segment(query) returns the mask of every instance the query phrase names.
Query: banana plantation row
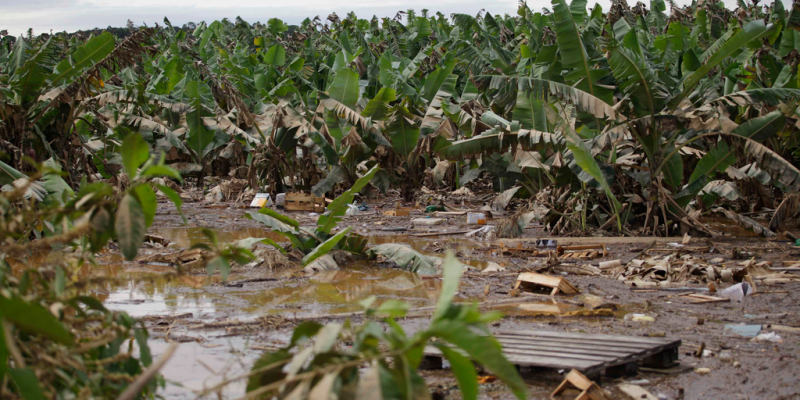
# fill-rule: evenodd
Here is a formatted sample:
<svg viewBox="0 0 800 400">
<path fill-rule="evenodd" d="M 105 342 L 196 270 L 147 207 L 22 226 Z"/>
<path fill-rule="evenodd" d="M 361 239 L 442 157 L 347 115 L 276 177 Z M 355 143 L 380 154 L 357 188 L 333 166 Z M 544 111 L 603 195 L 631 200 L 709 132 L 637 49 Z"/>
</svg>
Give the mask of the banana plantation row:
<svg viewBox="0 0 800 400">
<path fill-rule="evenodd" d="M 239 18 L 198 24 L 193 32 L 171 26 L 141 27 L 120 41 L 108 32 L 88 38 L 63 34 L 2 38 L 0 49 L 0 147 L 5 154 L 0 183 L 9 184 L 30 167 L 26 157 L 49 162 L 66 171 L 68 187 L 76 188 L 81 175 L 93 181 L 110 178 L 123 170 L 120 144 L 129 135 L 140 134 L 153 154 L 165 154 L 164 163 L 201 182 L 205 174 L 229 174 L 248 179 L 252 187 L 273 192 L 304 189 L 319 195 L 345 190 L 375 164 L 382 167 L 371 184 L 384 193 L 394 187 L 409 199 L 435 167 L 434 184 L 456 189 L 487 172 L 497 192 L 519 186 L 514 196 L 526 198 L 541 194 L 537 201 L 552 208 L 548 221 L 581 229 L 602 226 L 627 233 L 666 234 L 677 222 L 714 234 L 698 220 L 715 204 L 745 212 L 779 208 L 769 227 L 774 231 L 796 210 L 797 200 L 784 198 L 800 187 L 796 158 L 800 153 L 797 118 L 800 5 L 787 11 L 780 0 L 768 6 L 742 3 L 733 12 L 717 1 L 705 1 L 682 8 L 655 0 L 648 7 L 617 2 L 605 13 L 598 4 L 589 10 L 585 1 L 554 0 L 551 10 L 534 11 L 522 3 L 514 16 L 401 12 L 394 18 L 360 19 L 354 15 L 308 19 L 292 27 L 277 19 L 253 25 Z"/>
<path fill-rule="evenodd" d="M 335 248 L 371 255 L 399 250 L 378 246 L 365 250 L 366 240 L 347 229 L 333 233 L 355 194 L 367 186 L 384 193 L 394 189 L 410 200 L 422 187 L 452 190 L 489 180 L 497 193 L 530 200 L 505 222 L 509 235 L 521 232 L 536 210 L 547 209 L 544 222 L 552 232 L 608 230 L 627 235 L 674 235 L 677 229 L 718 234 L 701 219 L 718 212 L 767 237 L 793 222 L 800 206 L 798 102 L 800 98 L 800 4 L 787 11 L 780 0 L 766 7 L 740 0 L 734 11 L 715 0 L 705 0 L 684 8 L 659 0 L 631 7 L 621 0 L 606 11 L 582 1 L 553 0 L 552 10 L 533 11 L 523 2 L 514 16 L 399 12 L 395 18 L 360 19 L 354 15 L 307 19 L 295 27 L 276 19 L 253 25 L 241 19 L 198 23 L 193 31 L 170 25 L 132 29 L 122 40 L 107 32 L 87 37 L 62 33 L 22 37 L 0 36 L 0 333 L 0 392 L 23 398 L 133 398 L 153 395 L 163 380 L 156 373 L 164 360 L 152 361 L 144 322 L 107 309 L 96 298 L 80 295 L 84 284 L 78 271 L 114 239 L 127 260 L 134 260 L 156 215 L 158 192 L 182 207 L 175 183 L 204 185 L 206 175 L 227 175 L 247 180 L 252 189 L 274 193 L 303 190 L 336 198 L 311 232 L 292 219 L 266 208 L 250 216 L 288 238 L 307 266 Z M 424 398 L 428 391 L 416 371 L 428 339 L 435 336 L 465 351 L 472 359 L 494 371 L 519 399 L 525 397 L 525 384 L 491 337 L 473 334 L 500 315 L 453 303 L 463 265 L 450 255 L 444 262 L 444 287 L 429 328 L 409 337 L 391 319 L 405 315 L 408 305 L 392 300 L 372 309 L 373 297 L 363 303 L 368 315 L 385 316 L 392 330 L 370 321 L 360 327 L 350 354 L 333 349 L 342 325 L 299 324 L 288 348 L 262 356 L 250 375 L 249 394 L 309 392 L 328 393 L 335 385 L 346 398 L 378 398 L 382 389 L 386 398 Z M 232 263 L 245 264 L 255 256 L 246 248 L 220 244 L 212 231 L 207 231 L 208 271 L 220 270 L 225 278 Z M 477 397 L 477 380 L 470 359 L 437 342 L 452 366 L 465 400 Z M 38 268 L 12 269 L 10 262 L 47 249 L 60 249 L 79 258 Z M 429 258 L 414 256 L 414 273 L 432 269 Z M 308 350 L 289 352 L 315 336 L 314 363 Z M 771 220 L 762 224 L 742 215 L 755 213 Z M 359 377 L 359 366 L 367 362 L 375 368 Z"/>
</svg>

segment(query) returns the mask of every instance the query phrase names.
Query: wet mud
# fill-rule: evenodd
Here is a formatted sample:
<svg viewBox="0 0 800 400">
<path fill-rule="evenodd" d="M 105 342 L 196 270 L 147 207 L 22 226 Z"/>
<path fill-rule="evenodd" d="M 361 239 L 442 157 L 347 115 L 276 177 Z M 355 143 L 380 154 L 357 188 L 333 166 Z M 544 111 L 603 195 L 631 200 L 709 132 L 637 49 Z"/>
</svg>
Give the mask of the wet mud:
<svg viewBox="0 0 800 400">
<path fill-rule="evenodd" d="M 298 268 L 276 269 L 234 267 L 227 283 L 201 269 L 178 273 L 173 266 L 123 261 L 118 252 L 110 251 L 99 256 L 100 267 L 85 267 L 84 274 L 99 278 L 83 290 L 103 300 L 107 307 L 145 318 L 151 331 L 151 349 L 157 355 L 169 341 L 181 342 L 178 352 L 162 371 L 169 384 L 161 393 L 166 398 L 187 399 L 225 379 L 246 372 L 262 352 L 288 343 L 294 325 L 304 320 L 335 320 L 319 316 L 359 312 L 361 300 L 374 295 L 381 301 L 399 298 L 415 309 L 435 305 L 441 285 L 441 276 L 424 276 L 359 261 L 340 270 L 305 276 Z M 800 399 L 800 359 L 800 282 L 764 285 L 742 302 L 695 304 L 686 302 L 679 292 L 659 290 L 636 290 L 607 274 L 588 276 L 562 275 L 583 293 L 597 296 L 618 306 L 609 316 L 580 316 L 569 312 L 584 309 L 577 296 L 531 297 L 525 300 L 540 311 L 524 311 L 515 304 L 494 307 L 507 315 L 492 328 L 511 330 L 539 330 L 639 336 L 654 335 L 681 339 L 680 363 L 684 370 L 667 373 L 641 371 L 635 377 L 607 378 L 597 382 L 608 391 L 623 398 L 615 384 L 634 381 L 655 395 L 668 399 Z M 522 239 L 485 242 L 447 233 L 469 230 L 462 215 L 451 218 L 442 226 L 412 228 L 411 218 L 425 218 L 421 213 L 402 218 L 371 214 L 345 217 L 340 227 L 349 227 L 369 238 L 369 244 L 404 243 L 425 254 L 441 256 L 450 249 L 474 269 L 465 273 L 456 301 L 484 303 L 515 298 L 512 289 L 519 271 L 539 266 L 547 259 L 526 256 L 524 252 L 505 253 L 499 243 L 513 249 L 517 245 L 531 247 L 532 239 L 547 237 L 541 226 L 527 229 Z M 206 240 L 201 228 L 213 228 L 221 241 L 229 242 L 251 237 L 267 237 L 283 243 L 284 238 L 243 217 L 250 210 L 234 204 L 187 203 L 182 209 L 190 222 L 185 226 L 174 208 L 161 202 L 151 233 L 170 240 L 170 246 L 143 248 L 142 256 L 176 251 Z M 746 236 L 732 228 L 732 236 L 713 239 L 714 253 L 697 253 L 692 255 L 708 259 L 720 257 L 731 263 L 734 249 L 775 265 L 800 259 L 800 249 L 786 242 Z M 625 265 L 652 242 L 680 242 L 681 238 L 555 238 L 561 244 L 603 243 L 607 245 L 608 256 L 585 262 L 596 266 L 600 261 L 618 259 Z M 567 371 L 523 371 L 533 399 L 547 399 Z M 455 380 L 447 370 L 423 371 L 431 390 L 446 398 L 460 398 Z M 756 342 L 724 328 L 730 324 L 763 325 L 762 332 L 777 332 L 782 342 Z M 481 398 L 514 398 L 498 381 L 481 385 Z M 428 324 L 425 312 L 398 321 L 410 333 Z M 237 397 L 245 391 L 243 381 L 222 388 L 221 397 Z M 285 213 L 305 226 L 314 227 L 315 217 L 304 212 Z M 505 267 L 505 271 L 487 274 L 480 273 L 491 261 Z M 629 314 L 646 314 L 648 321 L 631 320 Z M 445 233 L 440 236 L 410 236 L 431 231 Z M 686 283 L 701 290 L 706 285 Z M 350 316 L 354 322 L 362 320 L 360 315 Z M 710 369 L 706 374 L 695 372 L 700 368 Z M 707 239 L 696 238 L 697 246 Z"/>
</svg>

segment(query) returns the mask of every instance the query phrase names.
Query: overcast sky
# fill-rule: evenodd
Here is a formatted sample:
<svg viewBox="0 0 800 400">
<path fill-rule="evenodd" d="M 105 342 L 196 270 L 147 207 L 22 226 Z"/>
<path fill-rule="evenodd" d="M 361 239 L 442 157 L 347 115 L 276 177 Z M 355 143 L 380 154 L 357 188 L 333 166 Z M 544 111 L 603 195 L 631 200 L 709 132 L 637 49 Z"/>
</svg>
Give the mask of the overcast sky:
<svg viewBox="0 0 800 400">
<path fill-rule="evenodd" d="M 418 11 L 426 7 L 432 13 L 438 11 L 448 15 L 454 12 L 474 14 L 483 9 L 494 14 L 513 14 L 517 8 L 517 0 L 480 1 L 474 0 L 441 0 L 435 1 L 413 0 L 319 0 L 286 1 L 282 0 L 73 0 L 0 0 L 0 30 L 7 29 L 11 35 L 18 35 L 32 28 L 35 34 L 52 31 L 73 31 L 83 29 L 125 26 L 128 18 L 138 25 L 145 23 L 152 26 L 156 23 L 162 24 L 163 18 L 168 17 L 173 25 L 180 26 L 187 22 L 212 21 L 216 19 L 241 17 L 248 22 L 266 22 L 269 18 L 278 17 L 290 24 L 298 24 L 305 18 L 319 15 L 323 19 L 333 11 L 342 16 L 350 11 L 355 11 L 360 18 L 394 16 L 397 11 L 413 8 Z M 550 6 L 550 0 L 528 0 L 528 5 L 535 10 Z M 611 0 L 598 0 L 604 10 L 608 9 Z M 677 0 L 677 4 L 687 4 L 691 0 Z M 734 0 L 727 0 L 728 7 L 735 6 Z M 629 4 L 634 5 L 637 0 L 628 0 Z M 785 0 L 784 4 L 790 5 L 790 0 Z"/>
</svg>

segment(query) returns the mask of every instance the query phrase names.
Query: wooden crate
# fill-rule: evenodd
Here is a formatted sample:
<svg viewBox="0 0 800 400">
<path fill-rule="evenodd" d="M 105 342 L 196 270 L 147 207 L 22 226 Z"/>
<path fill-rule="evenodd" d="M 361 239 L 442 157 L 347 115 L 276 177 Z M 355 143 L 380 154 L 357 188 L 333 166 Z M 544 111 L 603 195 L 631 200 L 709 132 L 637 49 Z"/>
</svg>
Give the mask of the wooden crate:
<svg viewBox="0 0 800 400">
<path fill-rule="evenodd" d="M 325 211 L 326 207 L 325 197 L 318 197 L 311 194 L 307 194 L 300 192 L 295 192 L 293 193 L 286 193 L 284 207 L 288 211 L 307 211 L 321 213 Z"/>
<path fill-rule="evenodd" d="M 536 289 L 544 287 L 552 290 L 550 294 L 554 296 L 560 292 L 567 294 L 576 294 L 581 292 L 578 289 L 562 277 L 548 276 L 536 273 L 521 273 L 517 279 L 514 289 L 520 289 L 524 291 L 533 291 Z"/>
</svg>

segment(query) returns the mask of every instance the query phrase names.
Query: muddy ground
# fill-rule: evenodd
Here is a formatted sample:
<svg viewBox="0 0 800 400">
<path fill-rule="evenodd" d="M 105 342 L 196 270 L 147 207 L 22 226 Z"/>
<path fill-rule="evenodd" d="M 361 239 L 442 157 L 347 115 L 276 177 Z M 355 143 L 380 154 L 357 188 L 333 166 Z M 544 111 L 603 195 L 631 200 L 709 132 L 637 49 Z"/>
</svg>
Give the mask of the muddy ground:
<svg viewBox="0 0 800 400">
<path fill-rule="evenodd" d="M 200 269 L 177 275 L 173 266 L 123 261 L 116 251 L 101 255 L 101 268 L 86 268 L 86 275 L 110 278 L 91 288 L 92 293 L 105 301 L 107 307 L 147 318 L 151 330 L 153 354 L 158 354 L 171 341 L 181 342 L 179 350 L 163 371 L 169 383 L 162 393 L 165 398 L 194 398 L 197 391 L 246 371 L 262 351 L 287 343 L 295 323 L 327 314 L 360 311 L 359 301 L 371 295 L 384 299 L 402 299 L 414 308 L 435 305 L 441 282 L 440 277 L 422 276 L 358 261 L 341 270 L 306 276 L 296 267 L 235 268 L 227 282 Z M 634 381 L 655 395 L 667 399 L 800 399 L 800 329 L 784 327 L 800 327 L 800 282 L 757 286 L 757 293 L 740 302 L 689 304 L 679 292 L 658 290 L 636 291 L 607 273 L 600 276 L 564 275 L 584 294 L 593 294 L 619 306 L 611 316 L 595 317 L 546 316 L 522 311 L 515 305 L 499 307 L 508 314 L 493 328 L 513 330 L 537 330 L 634 335 L 659 335 L 681 339 L 680 367 L 670 373 L 642 372 L 633 377 L 601 379 L 598 383 L 620 399 L 616 384 Z M 463 234 L 423 237 L 408 236 L 413 232 L 461 232 L 475 227 L 466 226 L 464 216 L 450 216 L 447 225 L 411 230 L 411 219 L 426 216 L 419 212 L 406 217 L 388 217 L 371 212 L 346 217 L 342 224 L 369 238 L 371 244 L 392 242 L 405 243 L 426 254 L 440 254 L 453 248 L 462 261 L 476 267 L 465 275 L 456 301 L 488 302 L 515 298 L 512 288 L 519 271 L 542 265 L 546 258 L 526 257 L 524 252 L 503 253 L 494 242 L 467 239 Z M 189 202 L 182 208 L 190 223 L 184 225 L 172 206 L 161 202 L 151 233 L 168 238 L 170 246 L 144 248 L 141 257 L 178 251 L 204 239 L 200 228 L 214 228 L 223 242 L 252 237 L 281 238 L 244 217 L 246 204 Z M 800 249 L 785 242 L 742 236 L 717 238 L 710 242 L 713 252 L 691 254 L 704 260 L 721 257 L 733 265 L 733 249 L 759 260 L 773 261 L 773 266 L 800 259 Z M 584 262 L 595 265 L 604 260 L 620 259 L 623 265 L 657 241 L 653 248 L 668 248 L 668 243 L 680 242 L 682 238 L 555 238 L 559 245 L 598 243 L 607 244 L 608 256 Z M 568 371 L 524 371 L 532 399 L 546 399 Z M 445 370 L 422 372 L 434 392 L 446 398 L 460 398 L 454 378 Z M 783 342 L 756 342 L 725 329 L 725 324 L 762 324 L 765 332 L 778 332 Z M 529 296 L 530 303 L 557 305 L 565 312 L 577 310 L 575 296 L 557 295 L 551 298 Z M 533 239 L 548 237 L 541 227 L 527 228 L 523 239 L 505 241 L 507 247 L 533 247 Z M 513 397 L 498 383 L 481 384 L 481 398 L 505 399 Z M 410 332 L 426 325 L 428 319 L 425 315 L 399 321 Z M 304 226 L 313 226 L 316 219 L 307 212 L 288 212 Z M 224 397 L 239 397 L 243 392 L 243 383 L 229 385 L 221 392 Z M 504 266 L 507 271 L 482 275 L 481 271 L 490 260 Z M 636 313 L 652 317 L 653 322 L 628 320 L 625 315 Z M 709 243 L 696 237 L 687 246 L 699 248 Z M 720 361 L 721 351 L 730 352 L 732 360 Z M 695 353 L 703 346 L 708 351 L 698 358 Z M 688 283 L 684 286 L 705 288 L 704 284 Z M 708 373 L 696 372 L 699 367 L 711 369 Z M 780 324 L 780 331 L 768 327 Z"/>
</svg>

